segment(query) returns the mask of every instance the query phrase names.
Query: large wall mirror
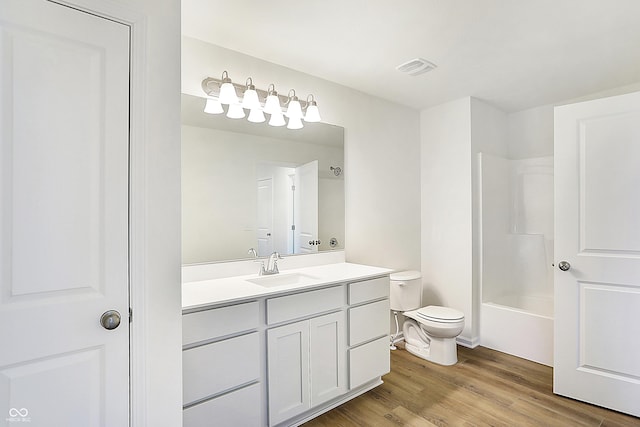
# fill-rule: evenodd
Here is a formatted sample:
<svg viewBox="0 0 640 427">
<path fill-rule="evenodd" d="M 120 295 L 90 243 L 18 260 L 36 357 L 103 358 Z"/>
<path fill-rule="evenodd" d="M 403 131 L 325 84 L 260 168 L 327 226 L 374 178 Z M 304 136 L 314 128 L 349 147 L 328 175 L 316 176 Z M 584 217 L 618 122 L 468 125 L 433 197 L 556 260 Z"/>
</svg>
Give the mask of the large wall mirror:
<svg viewBox="0 0 640 427">
<path fill-rule="evenodd" d="M 252 123 L 242 119 L 230 119 L 222 115 L 211 115 L 203 112 L 205 98 L 182 94 L 182 252 L 183 264 L 206 263 L 235 260 L 248 258 L 248 248 L 255 248 L 261 257 L 277 251 L 285 255 L 344 249 L 344 128 L 322 123 L 305 123 L 304 129 L 294 130 L 270 126 L 265 123 Z"/>
</svg>

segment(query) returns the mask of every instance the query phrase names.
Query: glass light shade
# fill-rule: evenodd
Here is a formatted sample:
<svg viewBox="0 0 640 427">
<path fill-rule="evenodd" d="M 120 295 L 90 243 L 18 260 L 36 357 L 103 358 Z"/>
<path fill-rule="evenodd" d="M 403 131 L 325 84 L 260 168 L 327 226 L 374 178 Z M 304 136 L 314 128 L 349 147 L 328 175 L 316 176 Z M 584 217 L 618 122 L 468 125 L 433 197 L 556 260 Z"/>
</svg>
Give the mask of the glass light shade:
<svg viewBox="0 0 640 427">
<path fill-rule="evenodd" d="M 289 103 L 287 110 L 285 114 L 288 118 L 297 119 L 299 120 L 303 118 L 303 115 L 300 103 L 298 100 L 291 99 Z"/>
<path fill-rule="evenodd" d="M 284 126 L 286 123 L 283 116 L 282 112 L 274 112 L 276 113 L 272 113 L 270 119 L 268 123 L 269 125 L 278 127 L 280 126 Z"/>
<path fill-rule="evenodd" d="M 251 110 L 260 108 L 260 104 L 259 100 L 258 95 L 255 89 L 248 89 L 244 92 L 242 104 L 242 107 Z"/>
<path fill-rule="evenodd" d="M 230 104 L 228 108 L 228 111 L 226 116 L 229 118 L 236 119 L 240 119 L 245 117 L 245 113 L 242 107 L 239 103 L 234 103 L 236 104 Z"/>
<path fill-rule="evenodd" d="M 280 104 L 279 99 L 277 95 L 268 95 L 266 99 L 264 108 L 264 112 L 268 114 L 282 114 L 282 110 Z"/>
<path fill-rule="evenodd" d="M 319 113 L 319 111 L 317 105 L 311 104 L 307 107 L 306 113 L 304 119 L 307 122 L 320 122 L 321 120 Z"/>
<path fill-rule="evenodd" d="M 224 110 L 221 103 L 216 99 L 211 98 L 207 98 L 206 104 L 204 110 L 205 113 L 212 114 L 220 114 L 224 113 Z"/>
<path fill-rule="evenodd" d="M 223 83 L 220 88 L 219 101 L 223 104 L 227 104 L 231 105 L 234 104 L 238 104 L 239 100 L 235 91 L 235 89 L 232 83 Z"/>
<path fill-rule="evenodd" d="M 303 124 L 301 119 L 299 118 L 289 118 L 289 120 L 287 126 L 288 129 L 299 129 L 303 128 Z"/>
<path fill-rule="evenodd" d="M 249 115 L 247 120 L 250 122 L 257 123 L 261 123 L 265 121 L 266 119 L 261 108 L 255 108 L 250 110 Z"/>
</svg>

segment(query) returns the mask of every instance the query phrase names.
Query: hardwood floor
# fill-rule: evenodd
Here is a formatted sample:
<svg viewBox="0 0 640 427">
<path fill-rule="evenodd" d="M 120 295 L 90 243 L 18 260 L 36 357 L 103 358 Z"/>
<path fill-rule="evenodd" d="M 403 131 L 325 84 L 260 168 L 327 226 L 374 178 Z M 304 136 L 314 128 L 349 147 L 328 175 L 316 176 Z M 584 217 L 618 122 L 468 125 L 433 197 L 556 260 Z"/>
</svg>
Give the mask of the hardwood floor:
<svg viewBox="0 0 640 427">
<path fill-rule="evenodd" d="M 391 372 L 383 378 L 384 384 L 305 424 L 305 427 L 390 426 L 598 426 L 606 427 L 623 426 L 640 426 L 640 419 L 552 394 L 552 368 L 482 347 L 474 349 L 458 347 L 458 363 L 450 367 L 439 366 L 416 357 L 401 349 L 391 352 Z"/>
</svg>

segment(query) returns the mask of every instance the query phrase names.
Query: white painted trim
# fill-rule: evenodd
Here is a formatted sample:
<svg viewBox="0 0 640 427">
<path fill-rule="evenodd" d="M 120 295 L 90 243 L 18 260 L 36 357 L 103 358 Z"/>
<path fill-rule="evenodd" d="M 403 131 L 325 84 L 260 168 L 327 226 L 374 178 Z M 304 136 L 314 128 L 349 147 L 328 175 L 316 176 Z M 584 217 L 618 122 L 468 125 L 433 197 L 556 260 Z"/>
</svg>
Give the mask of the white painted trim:
<svg viewBox="0 0 640 427">
<path fill-rule="evenodd" d="M 147 398 L 145 362 L 146 356 L 146 271 L 145 267 L 146 251 L 146 230 L 145 226 L 146 208 L 146 170 L 145 159 L 146 141 L 145 137 L 146 95 L 145 72 L 147 64 L 146 52 L 147 34 L 147 21 L 145 15 L 121 3 L 111 0 L 47 0 L 53 2 L 121 23 L 130 27 L 130 132 L 129 151 L 130 155 L 129 186 L 129 297 L 135 320 L 130 325 L 130 426 L 146 426 Z"/>
<path fill-rule="evenodd" d="M 146 306 L 147 293 L 146 260 L 147 249 L 146 208 L 147 193 L 146 174 L 146 95 L 147 91 L 145 73 L 147 66 L 146 48 L 147 36 L 147 21 L 143 15 L 130 24 L 131 27 L 130 123 L 130 231 L 130 306 L 133 310 L 134 321 L 131 323 L 130 348 L 131 413 L 130 426 L 147 426 L 147 382 L 146 373 L 147 343 L 146 326 L 148 322 Z"/>
<path fill-rule="evenodd" d="M 461 336 L 458 336 L 456 339 L 457 344 L 465 347 L 472 348 L 472 349 L 480 345 L 480 341 L 478 337 L 469 338 Z"/>
</svg>

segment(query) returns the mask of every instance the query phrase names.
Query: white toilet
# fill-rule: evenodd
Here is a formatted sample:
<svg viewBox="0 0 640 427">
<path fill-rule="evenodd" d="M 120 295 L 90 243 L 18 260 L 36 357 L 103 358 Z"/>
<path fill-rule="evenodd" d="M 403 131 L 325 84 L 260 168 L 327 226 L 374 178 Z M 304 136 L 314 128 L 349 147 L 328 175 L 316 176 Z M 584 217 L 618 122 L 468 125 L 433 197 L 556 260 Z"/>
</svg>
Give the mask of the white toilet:
<svg viewBox="0 0 640 427">
<path fill-rule="evenodd" d="M 403 332 L 406 350 L 415 355 L 429 361 L 443 365 L 452 365 L 457 363 L 457 353 L 456 338 L 462 331 L 464 327 L 464 313 L 451 308 L 438 306 L 428 306 L 420 308 L 422 289 L 420 271 L 404 271 L 391 274 L 390 307 L 393 312 L 401 312 L 407 318 L 403 325 Z"/>
</svg>

